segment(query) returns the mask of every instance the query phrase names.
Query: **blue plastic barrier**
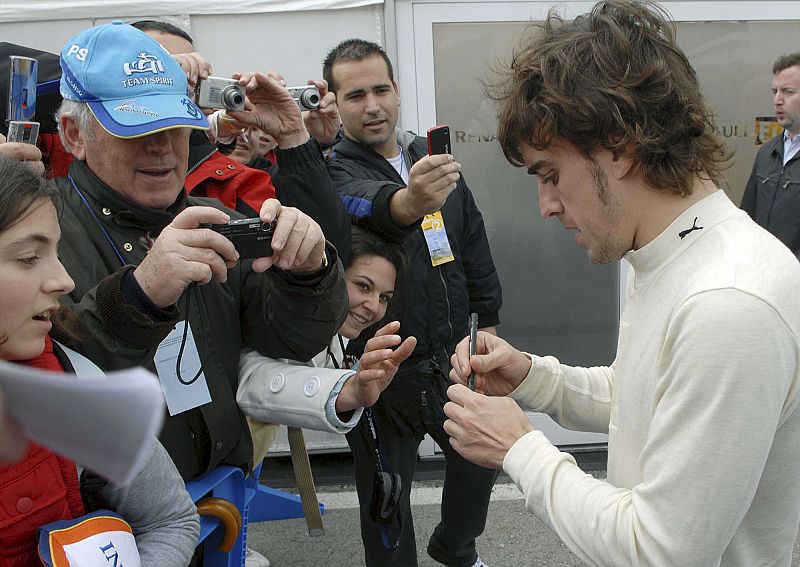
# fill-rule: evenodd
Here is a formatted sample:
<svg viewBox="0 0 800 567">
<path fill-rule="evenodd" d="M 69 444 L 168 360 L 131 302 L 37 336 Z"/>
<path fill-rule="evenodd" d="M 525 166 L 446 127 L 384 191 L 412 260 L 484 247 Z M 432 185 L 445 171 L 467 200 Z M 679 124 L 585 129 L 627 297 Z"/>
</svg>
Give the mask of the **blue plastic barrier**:
<svg viewBox="0 0 800 567">
<path fill-rule="evenodd" d="M 254 492 L 251 497 L 249 511 L 249 521 L 254 522 L 270 521 L 300 518 L 304 517 L 300 496 L 273 489 L 258 482 L 263 462 L 257 466 L 252 476 L 247 478 L 248 488 Z M 320 503 L 320 510 L 324 515 L 324 505 Z"/>
<path fill-rule="evenodd" d="M 225 535 L 225 531 L 221 521 L 213 516 L 200 516 L 201 531 L 197 544 L 204 546 L 204 567 L 244 567 L 248 522 L 271 521 L 304 517 L 300 497 L 262 485 L 258 481 L 261 469 L 261 463 L 250 476 L 245 477 L 241 469 L 228 466 L 220 466 L 202 476 L 186 483 L 186 488 L 195 504 L 207 497 L 221 498 L 228 501 L 241 513 L 241 528 L 229 552 L 221 551 L 220 546 Z M 320 510 L 324 514 L 324 505 L 320 504 Z"/>
<path fill-rule="evenodd" d="M 237 467 L 220 466 L 196 479 L 186 483 L 186 488 L 195 504 L 209 496 L 227 500 L 236 507 L 241 515 L 241 528 L 230 551 L 226 552 L 219 550 L 225 534 L 221 521 L 215 517 L 200 516 L 201 532 L 197 542 L 204 547 L 204 565 L 216 567 L 243 567 L 245 559 L 245 547 L 248 519 L 248 497 L 255 492 L 247 490 L 243 471 Z"/>
</svg>

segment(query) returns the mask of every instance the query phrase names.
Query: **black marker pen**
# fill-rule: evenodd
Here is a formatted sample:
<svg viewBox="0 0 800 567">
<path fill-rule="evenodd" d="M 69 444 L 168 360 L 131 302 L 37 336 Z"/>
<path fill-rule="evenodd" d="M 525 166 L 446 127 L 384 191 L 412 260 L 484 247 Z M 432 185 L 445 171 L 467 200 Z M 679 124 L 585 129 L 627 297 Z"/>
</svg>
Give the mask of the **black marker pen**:
<svg viewBox="0 0 800 567">
<path fill-rule="evenodd" d="M 476 350 L 478 322 L 478 317 L 477 313 L 473 313 L 470 315 L 469 336 L 469 354 L 470 358 L 476 354 Z M 469 375 L 467 385 L 473 391 L 475 387 L 474 378 L 474 372 L 472 369 Z"/>
</svg>

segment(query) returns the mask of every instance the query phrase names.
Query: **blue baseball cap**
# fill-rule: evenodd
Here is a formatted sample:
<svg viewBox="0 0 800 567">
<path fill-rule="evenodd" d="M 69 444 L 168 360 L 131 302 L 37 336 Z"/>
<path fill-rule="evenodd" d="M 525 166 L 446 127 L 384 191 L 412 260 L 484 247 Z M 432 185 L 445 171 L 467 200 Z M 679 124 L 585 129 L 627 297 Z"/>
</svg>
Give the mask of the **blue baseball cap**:
<svg viewBox="0 0 800 567">
<path fill-rule="evenodd" d="M 101 125 L 115 137 L 134 138 L 177 127 L 208 129 L 208 121 L 200 109 L 189 97 L 187 79 L 181 67 L 159 43 L 141 31 L 119 21 L 93 27 L 74 36 L 67 42 L 60 55 L 61 68 L 60 93 L 64 99 L 86 102 Z"/>
</svg>

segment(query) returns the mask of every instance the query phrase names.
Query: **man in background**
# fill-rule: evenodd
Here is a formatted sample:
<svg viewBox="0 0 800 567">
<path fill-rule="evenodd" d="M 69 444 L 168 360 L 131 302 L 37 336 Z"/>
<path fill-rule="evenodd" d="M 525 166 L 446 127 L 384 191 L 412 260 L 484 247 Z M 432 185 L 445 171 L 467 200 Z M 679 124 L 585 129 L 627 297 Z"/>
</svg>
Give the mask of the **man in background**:
<svg viewBox="0 0 800 567">
<path fill-rule="evenodd" d="M 760 148 L 742 198 L 741 206 L 758 224 L 771 232 L 788 247 L 800 260 L 800 160 L 798 154 L 800 147 L 800 74 L 800 52 L 778 57 L 773 66 L 772 94 L 777 121 L 784 129 L 782 134 L 770 140 Z"/>
<path fill-rule="evenodd" d="M 274 165 L 275 156 L 273 151 L 276 146 L 276 141 L 269 135 L 257 129 L 251 127 L 244 130 L 237 135 L 236 145 L 233 151 L 229 155 L 230 158 L 250 167 L 267 171 L 273 179 L 273 183 L 275 183 L 275 176 L 270 170 Z M 272 159 L 268 161 L 267 156 L 268 154 Z"/>
</svg>

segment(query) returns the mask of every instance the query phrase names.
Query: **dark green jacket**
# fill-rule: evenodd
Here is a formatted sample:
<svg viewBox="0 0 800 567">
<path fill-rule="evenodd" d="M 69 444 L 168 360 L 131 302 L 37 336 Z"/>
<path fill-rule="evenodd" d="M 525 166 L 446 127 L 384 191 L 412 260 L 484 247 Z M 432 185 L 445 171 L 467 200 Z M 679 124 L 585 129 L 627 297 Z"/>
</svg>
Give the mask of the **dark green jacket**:
<svg viewBox="0 0 800 567">
<path fill-rule="evenodd" d="M 97 283 L 110 276 L 121 282 L 123 273 L 143 260 L 149 244 L 179 211 L 190 205 L 206 205 L 224 209 L 217 200 L 187 197 L 182 193 L 169 209 L 162 211 L 140 207 L 104 185 L 83 162 L 74 161 L 68 178 L 59 180 L 64 200 L 60 256 L 77 287 L 69 296 L 90 336 L 81 351 L 106 371 L 140 364 L 155 372 L 153 357 L 157 346 L 178 321 L 188 318 L 198 350 L 212 402 L 166 419 L 160 438 L 184 479 L 191 479 L 221 463 L 248 468 L 253 450 L 247 425 L 235 402 L 240 351 L 247 345 L 268 356 L 304 360 L 325 349 L 345 316 L 348 304 L 341 266 L 333 246 L 328 246 L 329 267 L 319 275 L 300 278 L 274 268 L 263 274 L 254 273 L 248 260 L 229 270 L 227 282 L 188 287 L 175 307 L 150 317 L 130 304 L 124 321 L 119 320 L 119 302 L 127 301 L 119 286 L 106 286 L 98 293 Z M 237 212 L 226 210 L 234 218 L 242 217 Z"/>
</svg>

